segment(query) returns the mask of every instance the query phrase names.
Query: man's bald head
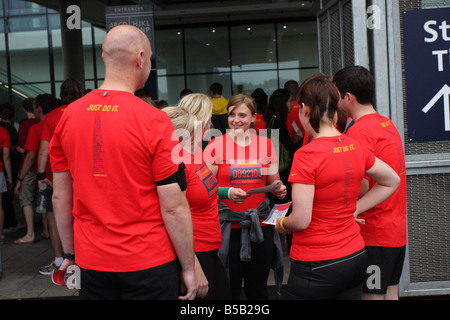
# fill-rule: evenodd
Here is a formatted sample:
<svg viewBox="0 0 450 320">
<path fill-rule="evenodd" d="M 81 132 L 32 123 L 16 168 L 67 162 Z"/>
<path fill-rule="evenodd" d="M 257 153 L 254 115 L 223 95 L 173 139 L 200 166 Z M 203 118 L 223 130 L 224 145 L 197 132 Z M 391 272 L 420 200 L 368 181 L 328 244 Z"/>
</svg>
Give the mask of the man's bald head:
<svg viewBox="0 0 450 320">
<path fill-rule="evenodd" d="M 151 52 L 150 44 L 148 39 L 146 35 L 139 29 L 135 27 L 127 25 L 119 25 L 108 32 L 105 37 L 102 48 L 103 52 L 105 58 L 109 59 L 124 58 L 133 54 L 142 49 L 145 52 Z"/>
<path fill-rule="evenodd" d="M 125 25 L 119 25 L 110 30 L 105 37 L 102 48 L 103 53 L 102 56 L 105 64 L 106 74 L 106 78 L 109 72 L 111 74 L 115 74 L 119 73 L 123 75 L 135 73 L 142 73 L 143 77 L 147 78 L 150 71 L 150 59 L 152 53 L 150 43 L 146 35 L 139 29 L 133 26 Z"/>
</svg>

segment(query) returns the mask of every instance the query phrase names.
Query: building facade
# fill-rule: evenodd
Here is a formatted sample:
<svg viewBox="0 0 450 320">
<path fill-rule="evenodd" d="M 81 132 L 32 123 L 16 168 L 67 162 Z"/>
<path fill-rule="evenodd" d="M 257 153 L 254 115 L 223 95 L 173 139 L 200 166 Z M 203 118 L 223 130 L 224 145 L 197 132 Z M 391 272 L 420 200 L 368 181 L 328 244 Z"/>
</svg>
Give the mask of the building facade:
<svg viewBox="0 0 450 320">
<path fill-rule="evenodd" d="M 158 98 L 176 105 L 181 90 L 185 88 L 208 94 L 211 82 L 222 82 L 225 98 L 240 92 L 249 92 L 262 87 L 268 95 L 291 79 L 301 82 L 311 74 L 320 71 L 331 75 L 341 68 L 350 65 L 364 65 L 374 73 L 377 88 L 376 103 L 379 112 L 391 118 L 402 135 L 406 158 L 408 187 L 408 251 L 401 284 L 401 296 L 435 295 L 450 294 L 450 141 L 409 142 L 408 137 L 408 106 L 406 102 L 403 12 L 407 10 L 421 10 L 450 7 L 449 0 L 315 0 L 297 2 L 316 5 L 314 12 L 297 17 L 289 16 L 274 12 L 262 15 L 253 7 L 243 7 L 244 12 L 236 19 L 217 18 L 220 11 L 203 7 L 195 11 L 203 17 L 196 19 L 185 19 L 182 13 L 173 14 L 173 19 L 160 24 L 156 14 L 155 47 L 158 93 Z M 46 92 L 59 96 L 59 88 L 64 78 L 64 68 L 59 11 L 30 1 L 14 0 L 0 0 L 0 98 L 2 102 L 11 101 L 16 105 L 16 121 L 21 119 L 20 108 L 23 98 Z M 101 85 L 105 74 L 101 56 L 101 44 L 106 33 L 105 28 L 96 23 L 83 21 L 81 28 L 85 79 L 85 88 L 95 88 Z M 258 1 L 270 9 L 272 1 Z M 153 3 L 170 3 L 190 1 L 161 1 Z M 252 12 L 258 19 L 245 19 Z M 281 1 L 286 7 L 295 1 Z"/>
<path fill-rule="evenodd" d="M 155 34 L 156 47 L 154 51 L 156 58 L 158 86 L 158 98 L 175 105 L 179 100 L 179 92 L 185 88 L 208 94 L 210 83 L 221 82 L 224 88 L 223 96 L 230 97 L 233 93 L 244 92 L 250 93 L 257 88 L 263 88 L 268 95 L 289 80 L 301 81 L 319 70 L 317 32 L 315 16 L 299 20 L 273 21 L 262 21 L 255 23 L 212 23 L 197 25 L 156 27 Z M 0 101 L 11 101 L 19 108 L 24 97 L 33 97 L 41 93 L 50 93 L 59 98 L 60 85 L 64 79 L 60 16 L 59 12 L 29 1 L 13 0 L 0 0 Z M 105 29 L 83 21 L 81 27 L 84 60 L 85 88 L 92 89 L 101 85 L 104 75 L 101 46 L 106 33 Z M 19 119 L 22 114 L 17 109 Z"/>
</svg>

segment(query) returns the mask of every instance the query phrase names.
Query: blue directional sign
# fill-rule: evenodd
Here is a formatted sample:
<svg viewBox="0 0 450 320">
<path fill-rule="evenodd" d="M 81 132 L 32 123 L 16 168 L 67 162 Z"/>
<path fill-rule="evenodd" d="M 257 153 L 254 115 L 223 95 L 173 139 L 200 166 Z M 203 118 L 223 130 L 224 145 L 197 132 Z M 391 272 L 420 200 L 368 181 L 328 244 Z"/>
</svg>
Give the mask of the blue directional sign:
<svg viewBox="0 0 450 320">
<path fill-rule="evenodd" d="M 404 22 L 403 27 L 406 85 L 407 120 L 409 142 L 418 142 L 450 140 L 450 8 L 403 11 Z"/>
</svg>

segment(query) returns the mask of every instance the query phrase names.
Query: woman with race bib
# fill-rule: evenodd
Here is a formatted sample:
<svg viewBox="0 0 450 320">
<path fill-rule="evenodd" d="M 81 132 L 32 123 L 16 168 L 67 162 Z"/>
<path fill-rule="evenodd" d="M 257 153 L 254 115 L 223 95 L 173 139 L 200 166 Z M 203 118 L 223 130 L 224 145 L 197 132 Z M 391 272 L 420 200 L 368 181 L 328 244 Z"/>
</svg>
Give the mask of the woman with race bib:
<svg viewBox="0 0 450 320">
<path fill-rule="evenodd" d="M 219 192 L 219 216 L 221 221 L 223 240 L 222 247 L 219 253 L 229 274 L 233 299 L 240 299 L 243 279 L 245 295 L 248 300 L 268 299 L 267 286 L 267 281 L 270 269 L 273 263 L 273 255 L 279 253 L 279 236 L 272 225 L 266 225 L 262 223 L 270 212 L 269 202 L 265 193 L 247 194 L 248 190 L 273 185 L 272 194 L 281 199 L 286 196 L 286 187 L 282 185 L 278 172 L 277 156 L 272 141 L 266 137 L 257 135 L 253 128 L 256 117 L 256 106 L 253 98 L 245 94 L 238 94 L 230 98 L 227 108 L 228 112 L 228 128 L 227 133 L 212 140 L 204 151 L 205 161 L 216 176 L 221 188 Z"/>
</svg>

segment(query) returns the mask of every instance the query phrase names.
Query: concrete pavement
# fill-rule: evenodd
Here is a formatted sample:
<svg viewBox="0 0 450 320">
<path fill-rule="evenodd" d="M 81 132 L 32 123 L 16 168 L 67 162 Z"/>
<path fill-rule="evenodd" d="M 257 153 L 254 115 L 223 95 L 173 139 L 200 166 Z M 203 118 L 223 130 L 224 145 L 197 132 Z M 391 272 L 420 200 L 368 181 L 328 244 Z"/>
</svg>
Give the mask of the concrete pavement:
<svg viewBox="0 0 450 320">
<path fill-rule="evenodd" d="M 25 229 L 12 233 L 5 234 L 5 243 L 1 245 L 1 249 L 2 269 L 3 273 L 0 279 L 0 300 L 41 299 L 77 299 L 78 294 L 77 290 L 70 290 L 65 287 L 58 286 L 52 283 L 51 276 L 40 275 L 38 268 L 47 265 L 53 260 L 53 253 L 49 239 L 44 239 L 41 235 L 42 227 L 38 222 L 35 227 L 36 237 L 36 241 L 31 244 L 15 244 L 14 241 L 25 234 Z M 268 282 L 270 287 L 269 292 L 271 299 L 276 300 L 280 299 L 275 289 L 273 277 L 273 272 L 272 270 Z M 290 263 L 286 251 L 285 254 L 285 271 L 283 284 L 286 284 L 288 278 Z"/>
<path fill-rule="evenodd" d="M 75 290 L 69 290 L 66 288 L 52 284 L 51 276 L 41 275 L 39 272 L 39 267 L 47 265 L 53 260 L 53 252 L 51 247 L 50 240 L 42 237 L 40 227 L 36 225 L 36 241 L 31 244 L 14 244 L 14 240 L 24 235 L 25 229 L 12 233 L 5 234 L 5 243 L 1 245 L 2 261 L 2 276 L 0 279 L 0 300 L 16 299 L 62 298 L 61 297 L 69 298 L 76 297 L 79 293 Z"/>
</svg>

